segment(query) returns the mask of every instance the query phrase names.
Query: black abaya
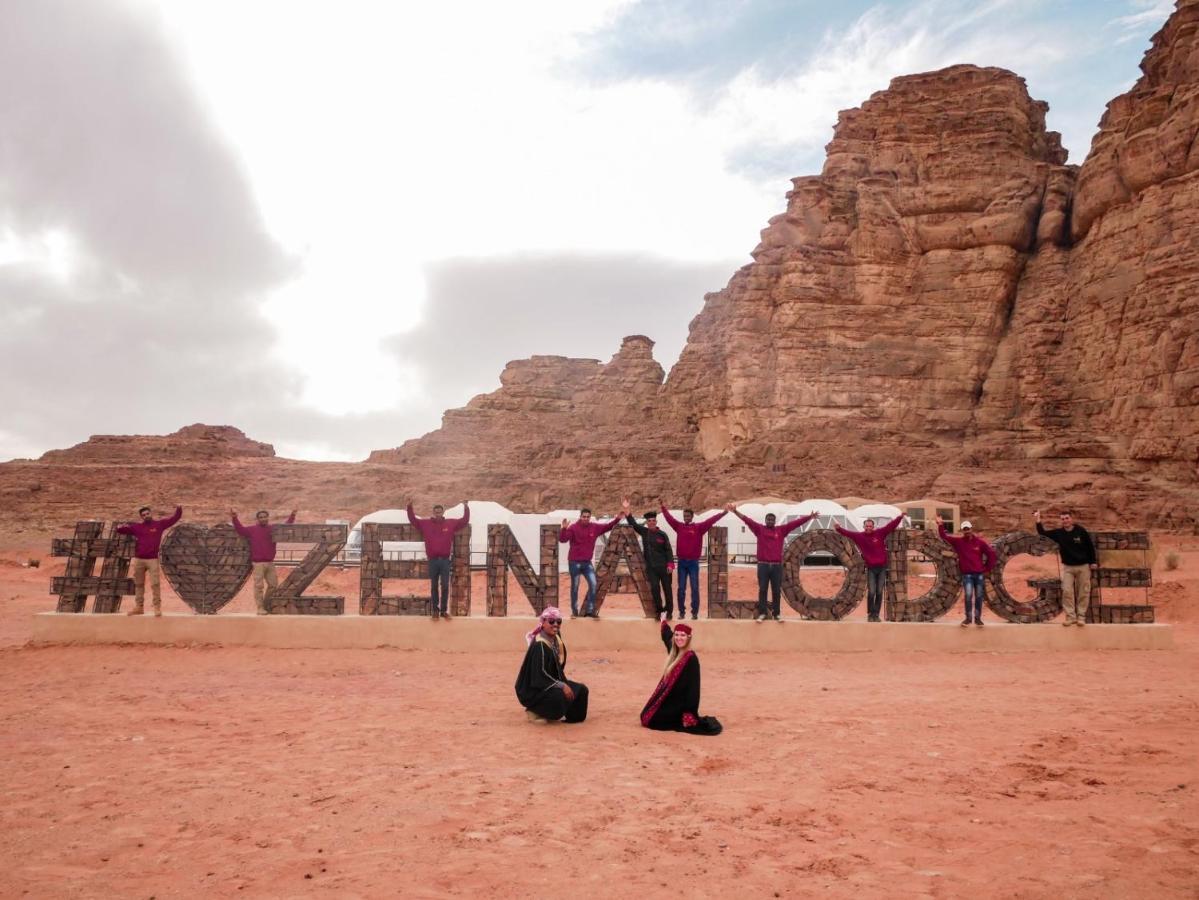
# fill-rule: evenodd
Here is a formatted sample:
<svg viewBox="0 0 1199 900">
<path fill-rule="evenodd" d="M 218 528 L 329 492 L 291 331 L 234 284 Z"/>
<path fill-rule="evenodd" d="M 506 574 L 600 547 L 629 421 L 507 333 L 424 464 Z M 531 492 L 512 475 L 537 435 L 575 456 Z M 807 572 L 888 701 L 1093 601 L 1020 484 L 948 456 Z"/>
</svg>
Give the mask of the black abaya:
<svg viewBox="0 0 1199 900">
<path fill-rule="evenodd" d="M 540 717 L 555 721 L 561 719 L 571 723 L 584 721 L 587 714 L 588 690 L 585 685 L 566 679 L 564 669 L 566 658 L 566 647 L 561 645 L 561 661 L 551 645 L 539 636 L 529 645 L 515 684 L 516 694 L 522 706 Z M 573 700 L 568 700 L 562 687 L 563 683 L 569 685 L 574 694 Z"/>
</svg>

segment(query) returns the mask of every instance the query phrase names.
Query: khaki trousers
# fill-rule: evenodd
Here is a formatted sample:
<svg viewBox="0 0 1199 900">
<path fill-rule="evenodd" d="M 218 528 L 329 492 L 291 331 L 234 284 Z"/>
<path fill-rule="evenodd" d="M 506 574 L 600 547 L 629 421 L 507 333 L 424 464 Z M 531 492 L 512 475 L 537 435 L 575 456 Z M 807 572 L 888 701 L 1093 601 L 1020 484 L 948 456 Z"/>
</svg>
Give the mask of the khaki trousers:
<svg viewBox="0 0 1199 900">
<path fill-rule="evenodd" d="M 253 588 L 256 605 L 259 610 L 264 610 L 264 583 L 272 590 L 279 586 L 274 562 L 253 562 Z"/>
<path fill-rule="evenodd" d="M 1091 588 L 1091 571 L 1088 565 L 1069 566 L 1062 565 L 1062 603 L 1066 622 L 1085 621 L 1090 602 Z"/>
<path fill-rule="evenodd" d="M 144 609 L 145 582 L 148 574 L 150 579 L 153 609 L 161 609 L 160 567 L 158 559 L 147 559 L 135 558 L 132 567 L 132 576 L 135 586 L 135 608 Z"/>
</svg>

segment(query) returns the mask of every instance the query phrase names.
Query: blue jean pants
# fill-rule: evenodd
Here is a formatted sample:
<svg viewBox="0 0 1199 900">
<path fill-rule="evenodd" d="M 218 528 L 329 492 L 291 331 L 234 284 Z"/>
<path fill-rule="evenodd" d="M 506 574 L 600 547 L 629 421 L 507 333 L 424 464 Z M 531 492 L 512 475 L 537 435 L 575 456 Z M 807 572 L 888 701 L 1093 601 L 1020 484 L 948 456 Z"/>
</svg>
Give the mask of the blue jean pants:
<svg viewBox="0 0 1199 900">
<path fill-rule="evenodd" d="M 428 569 L 431 585 L 431 612 L 446 613 L 449 596 L 451 569 L 451 559 L 446 557 L 428 558 Z"/>
<path fill-rule="evenodd" d="M 594 612 L 595 595 L 597 583 L 593 566 L 590 561 L 570 561 L 568 565 L 571 583 L 570 596 L 572 614 L 578 615 L 578 589 L 580 576 L 585 577 L 588 585 L 585 601 L 584 613 L 589 614 Z"/>
<path fill-rule="evenodd" d="M 693 617 L 698 616 L 699 604 L 699 561 L 679 559 L 677 563 L 678 586 L 677 591 L 677 604 L 679 616 L 683 616 L 685 612 L 686 586 L 690 582 L 691 592 L 691 610 Z"/>
<path fill-rule="evenodd" d="M 981 611 L 985 595 L 985 576 L 981 573 L 962 574 L 962 579 L 965 601 L 965 617 L 967 621 L 980 621 Z"/>
</svg>

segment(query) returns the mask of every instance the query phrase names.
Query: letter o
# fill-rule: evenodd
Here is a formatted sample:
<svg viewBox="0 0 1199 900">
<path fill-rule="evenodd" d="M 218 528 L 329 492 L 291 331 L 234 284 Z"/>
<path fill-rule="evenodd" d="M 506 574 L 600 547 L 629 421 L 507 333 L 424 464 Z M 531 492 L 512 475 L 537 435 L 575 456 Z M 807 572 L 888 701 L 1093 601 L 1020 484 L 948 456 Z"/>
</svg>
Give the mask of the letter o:
<svg viewBox="0 0 1199 900">
<path fill-rule="evenodd" d="M 788 604 L 804 618 L 825 621 L 842 619 L 862 601 L 866 591 L 866 574 L 865 565 L 856 544 L 834 531 L 826 529 L 817 529 L 799 535 L 786 546 L 783 558 L 783 591 Z M 806 556 L 819 551 L 828 552 L 837 558 L 845 568 L 845 578 L 840 590 L 831 598 L 818 597 L 804 590 L 800 578 L 800 570 Z"/>
</svg>

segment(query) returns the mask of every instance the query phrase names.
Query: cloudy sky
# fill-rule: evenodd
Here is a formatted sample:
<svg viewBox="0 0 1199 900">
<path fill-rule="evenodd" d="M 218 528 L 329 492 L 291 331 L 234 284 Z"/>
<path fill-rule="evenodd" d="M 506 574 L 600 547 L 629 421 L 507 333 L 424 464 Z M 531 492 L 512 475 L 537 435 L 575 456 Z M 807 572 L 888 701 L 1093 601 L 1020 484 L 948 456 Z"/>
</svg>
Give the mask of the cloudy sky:
<svg viewBox="0 0 1199 900">
<path fill-rule="evenodd" d="M 1032 96 L 1050 102 L 1049 127 L 1061 131 L 1072 162 L 1081 162 L 1105 103 L 1134 82 L 1143 51 L 1174 5 L 1166 0 L 842 0 L 529 0 L 419 3 L 266 0 L 0 0 L 0 459 L 35 455 L 103 433 L 165 433 L 194 422 L 235 425 L 289 457 L 354 460 L 437 427 L 441 412 L 495 387 L 504 362 L 539 352 L 608 359 L 624 334 L 648 333 L 664 366 L 674 363 L 705 292 L 719 289 L 747 258 L 768 218 L 782 209 L 791 176 L 818 173 L 837 110 L 858 105 L 893 76 L 965 62 L 1006 67 L 1026 77 Z"/>
</svg>

